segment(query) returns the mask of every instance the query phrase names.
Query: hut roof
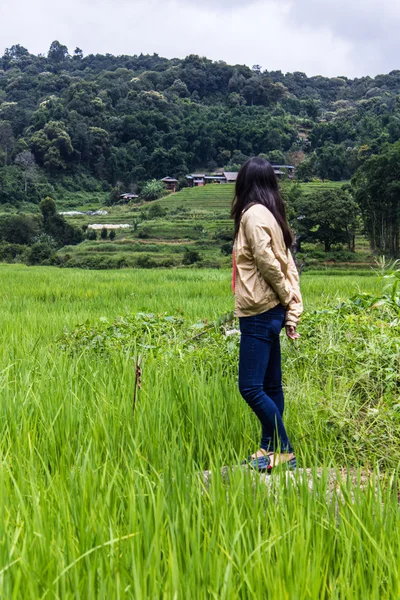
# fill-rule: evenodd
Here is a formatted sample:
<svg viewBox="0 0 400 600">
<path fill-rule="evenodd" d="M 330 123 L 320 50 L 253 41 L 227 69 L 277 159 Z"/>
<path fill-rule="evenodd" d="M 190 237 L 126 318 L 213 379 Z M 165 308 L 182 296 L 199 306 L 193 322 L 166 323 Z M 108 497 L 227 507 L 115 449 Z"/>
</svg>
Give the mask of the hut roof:
<svg viewBox="0 0 400 600">
<path fill-rule="evenodd" d="M 280 168 L 289 169 L 294 169 L 295 167 L 291 165 L 277 165 L 273 164 L 275 165 L 270 165 L 274 168 L 275 168 L 282 169 Z"/>
<path fill-rule="evenodd" d="M 238 174 L 238 172 L 223 172 L 224 176 L 228 182 L 236 182 Z"/>
</svg>

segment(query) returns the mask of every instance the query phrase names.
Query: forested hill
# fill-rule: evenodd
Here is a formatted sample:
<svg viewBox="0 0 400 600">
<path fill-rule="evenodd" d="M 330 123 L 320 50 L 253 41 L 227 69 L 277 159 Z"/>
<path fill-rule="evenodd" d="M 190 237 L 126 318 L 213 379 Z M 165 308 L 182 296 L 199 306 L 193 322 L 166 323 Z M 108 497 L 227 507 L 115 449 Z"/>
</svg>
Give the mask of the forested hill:
<svg viewBox="0 0 400 600">
<path fill-rule="evenodd" d="M 351 80 L 347 78 L 307 77 L 303 72 L 287 73 L 216 62 L 197 56 L 168 60 L 155 54 L 135 56 L 85 55 L 78 48 L 71 54 L 60 42 L 53 42 L 46 56 L 34 56 L 19 44 L 7 49 L 0 60 L 0 203 L 14 205 L 24 201 L 38 202 L 45 194 L 55 195 L 63 189 L 75 190 L 106 191 L 120 182 L 127 190 L 152 178 L 160 178 L 167 175 L 181 177 L 190 171 L 221 168 L 235 170 L 248 156 L 263 153 L 273 162 L 299 164 L 297 176 L 305 181 L 315 176 L 336 180 L 347 179 L 355 173 L 363 158 L 379 151 L 383 144 L 400 140 L 400 72 Z"/>
</svg>

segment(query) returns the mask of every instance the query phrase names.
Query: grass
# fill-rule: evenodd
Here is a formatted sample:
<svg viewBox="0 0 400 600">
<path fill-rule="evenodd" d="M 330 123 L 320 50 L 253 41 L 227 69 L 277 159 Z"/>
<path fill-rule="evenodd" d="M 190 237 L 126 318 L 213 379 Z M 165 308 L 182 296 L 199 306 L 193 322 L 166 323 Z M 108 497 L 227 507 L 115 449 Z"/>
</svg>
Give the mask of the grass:
<svg viewBox="0 0 400 600">
<path fill-rule="evenodd" d="M 394 487 L 371 476 L 372 485 L 363 490 L 348 480 L 341 485 L 343 501 L 326 503 L 327 476 L 316 479 L 313 493 L 301 479 L 285 485 L 277 475 L 273 492 L 238 468 L 225 482 L 219 475 L 220 466 L 236 463 L 258 444 L 259 425 L 237 393 L 235 377 L 229 375 L 218 358 L 201 366 L 188 356 L 170 363 L 164 355 L 151 350 L 143 365 L 143 387 L 133 416 L 132 411 L 135 348 L 102 356 L 84 352 L 68 356 L 54 341 L 63 331 L 87 320 L 94 325 L 102 319 L 139 311 L 183 315 L 189 323 L 215 318 L 232 309 L 229 270 L 130 270 L 101 272 L 1 265 L 0 314 L 0 411 L 1 443 L 0 598 L 204 598 L 367 599 L 397 598 L 400 594 L 400 533 L 397 497 Z M 344 382 L 329 380 L 323 385 L 296 370 L 296 349 L 284 340 L 288 428 L 302 466 L 327 468 L 357 467 L 357 456 L 349 454 L 346 464 L 335 437 L 326 436 L 325 413 L 321 412 L 320 395 L 339 406 Z M 301 281 L 307 309 L 326 307 L 360 289 L 373 292 L 379 287 L 375 275 L 305 273 Z M 210 467 L 215 475 L 207 488 L 198 473 Z M 366 464 L 379 476 L 372 454 Z"/>
</svg>

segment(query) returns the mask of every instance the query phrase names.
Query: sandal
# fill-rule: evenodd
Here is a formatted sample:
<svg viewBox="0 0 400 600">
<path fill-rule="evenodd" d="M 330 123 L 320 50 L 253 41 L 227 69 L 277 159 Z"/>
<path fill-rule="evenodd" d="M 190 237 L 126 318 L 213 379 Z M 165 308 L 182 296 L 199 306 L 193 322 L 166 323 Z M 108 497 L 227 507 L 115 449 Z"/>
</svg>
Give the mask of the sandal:
<svg viewBox="0 0 400 600">
<path fill-rule="evenodd" d="M 274 469 L 281 467 L 286 470 L 296 470 L 297 468 L 297 464 L 296 457 L 292 457 L 294 458 L 287 460 L 289 461 L 280 462 L 275 465 L 270 465 L 267 467 L 267 471 L 270 472 Z"/>
<path fill-rule="evenodd" d="M 274 454 L 274 452 L 268 451 L 270 452 L 265 451 L 268 453 L 264 455 L 259 457 L 253 458 L 252 455 L 250 455 L 245 459 L 242 461 L 241 465 L 244 466 L 250 465 L 253 466 L 252 463 L 256 462 L 254 461 L 259 461 L 259 459 L 266 457 L 268 457 Z"/>
<path fill-rule="evenodd" d="M 250 456 L 248 461 L 244 464 L 247 464 L 252 468 L 259 471 L 260 472 L 265 472 L 269 471 L 272 467 L 271 466 L 271 460 L 270 455 L 262 455 L 264 456 L 260 456 L 253 459 Z"/>
</svg>

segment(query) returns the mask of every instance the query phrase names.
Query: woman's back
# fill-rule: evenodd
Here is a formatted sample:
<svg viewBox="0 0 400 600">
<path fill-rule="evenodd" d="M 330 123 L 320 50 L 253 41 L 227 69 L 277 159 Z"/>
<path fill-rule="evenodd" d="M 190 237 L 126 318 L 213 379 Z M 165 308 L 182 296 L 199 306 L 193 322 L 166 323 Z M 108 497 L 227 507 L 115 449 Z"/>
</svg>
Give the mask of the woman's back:
<svg viewBox="0 0 400 600">
<path fill-rule="evenodd" d="M 281 227 L 270 210 L 264 206 L 256 203 L 252 205 L 243 213 L 234 246 L 236 266 L 235 305 L 235 316 L 248 316 L 258 314 L 268 310 L 280 303 L 286 306 L 290 306 L 294 291 L 299 302 L 295 302 L 288 317 L 292 324 L 296 325 L 303 309 L 299 287 L 299 277 L 290 250 L 286 246 Z"/>
</svg>

